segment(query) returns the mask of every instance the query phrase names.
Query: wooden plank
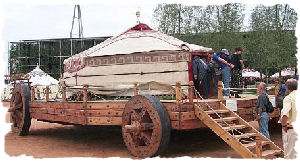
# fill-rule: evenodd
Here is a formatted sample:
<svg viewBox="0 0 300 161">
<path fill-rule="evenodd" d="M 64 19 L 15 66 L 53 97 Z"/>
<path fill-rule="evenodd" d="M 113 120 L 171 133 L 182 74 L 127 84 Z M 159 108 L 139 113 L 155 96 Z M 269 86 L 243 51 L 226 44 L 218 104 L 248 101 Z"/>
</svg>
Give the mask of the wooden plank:
<svg viewBox="0 0 300 161">
<path fill-rule="evenodd" d="M 236 113 L 239 115 L 245 115 L 249 114 L 253 115 L 253 108 L 238 108 Z"/>
<path fill-rule="evenodd" d="M 171 125 L 172 129 L 181 130 L 185 130 L 194 129 L 208 127 L 205 124 L 198 119 L 194 119 L 196 120 L 189 120 L 178 122 L 180 121 L 171 121 Z"/>
<path fill-rule="evenodd" d="M 97 110 L 98 109 L 115 109 L 117 110 L 124 109 L 127 102 L 128 101 L 109 101 L 105 102 L 87 102 L 87 108 L 85 109 L 93 109 Z"/>
<path fill-rule="evenodd" d="M 178 105 L 174 102 L 173 103 L 163 102 L 164 107 L 168 110 L 167 111 L 177 112 L 181 111 L 185 112 L 194 111 L 194 105 L 190 103 L 182 103 Z"/>
<path fill-rule="evenodd" d="M 238 119 L 237 117 L 223 117 L 225 118 L 220 119 L 222 118 L 216 119 L 212 119 L 217 122 L 222 122 L 227 121 L 225 122 L 230 122 L 234 121 Z"/>
<path fill-rule="evenodd" d="M 241 118 L 247 122 L 254 121 L 255 119 L 254 115 L 253 114 L 250 114 L 246 115 L 239 115 Z"/>
<path fill-rule="evenodd" d="M 252 107 L 256 105 L 252 103 L 254 102 L 250 99 L 251 100 L 245 99 L 238 99 L 237 102 L 237 107 L 240 108 L 252 108 Z"/>
<path fill-rule="evenodd" d="M 221 127 L 226 131 L 230 131 L 235 129 L 238 130 L 244 129 L 249 127 L 245 125 L 232 125 L 229 127 Z"/>
<path fill-rule="evenodd" d="M 223 109 L 225 110 L 209 110 L 204 112 L 206 113 L 210 115 L 210 114 L 221 113 L 227 113 L 230 111 L 227 109 Z"/>
<path fill-rule="evenodd" d="M 90 125 L 122 125 L 122 117 L 87 117 L 87 124 Z"/>
<path fill-rule="evenodd" d="M 245 144 L 243 144 L 245 147 L 251 150 L 255 148 L 256 148 L 256 142 L 255 141 Z M 262 141 L 261 144 L 263 146 L 271 144 L 270 143 L 270 141 Z"/>
<path fill-rule="evenodd" d="M 33 101 L 35 102 L 30 102 L 30 107 L 37 108 L 62 108 L 79 109 L 83 109 L 84 107 L 82 102 L 55 102 L 57 101 L 50 102 L 52 101 L 48 102 L 43 102 Z"/>
<path fill-rule="evenodd" d="M 238 135 L 234 135 L 234 137 L 238 140 L 244 138 L 248 138 L 253 137 L 257 135 L 257 133 L 243 133 L 245 134 Z"/>
<path fill-rule="evenodd" d="M 102 116 L 109 117 L 109 116 L 114 117 L 122 117 L 123 111 L 123 109 L 118 110 L 114 109 L 102 109 L 98 110 L 86 110 L 86 116 L 91 117 L 98 117 Z"/>
<path fill-rule="evenodd" d="M 210 110 L 211 108 L 214 109 L 219 109 L 220 103 L 221 102 L 217 100 L 215 101 L 211 101 L 207 102 L 209 101 L 205 102 L 197 102 L 197 106 L 198 105 L 204 110 Z"/>
<path fill-rule="evenodd" d="M 262 152 L 262 157 L 265 158 L 274 159 L 275 157 L 275 155 L 280 155 L 282 153 L 281 150 L 267 150 Z"/>
<path fill-rule="evenodd" d="M 169 112 L 170 121 L 171 120 L 179 120 L 183 121 L 188 120 L 192 120 L 197 119 L 195 115 L 195 112 L 193 111 L 191 112 Z"/>
</svg>

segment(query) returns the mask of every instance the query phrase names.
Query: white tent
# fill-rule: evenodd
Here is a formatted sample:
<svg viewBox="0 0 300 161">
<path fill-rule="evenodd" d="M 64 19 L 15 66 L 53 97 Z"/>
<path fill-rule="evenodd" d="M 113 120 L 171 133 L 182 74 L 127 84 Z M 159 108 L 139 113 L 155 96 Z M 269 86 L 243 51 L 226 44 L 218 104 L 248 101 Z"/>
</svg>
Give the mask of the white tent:
<svg viewBox="0 0 300 161">
<path fill-rule="evenodd" d="M 242 77 L 245 78 L 249 77 L 250 78 L 260 78 L 260 72 L 257 71 L 253 69 L 247 68 L 245 69 L 243 69 L 242 73 Z M 262 75 L 263 79 L 265 76 L 263 73 Z"/>
<path fill-rule="evenodd" d="M 281 76 L 285 77 L 288 76 L 293 76 L 295 73 L 295 68 L 293 67 L 289 67 L 284 69 L 281 71 Z M 276 73 L 271 76 L 271 78 L 275 79 L 279 77 L 279 72 Z"/>
<path fill-rule="evenodd" d="M 43 71 L 39 68 L 39 65 L 37 65 L 35 69 L 28 73 L 30 76 L 30 80 L 28 81 L 32 82 L 31 85 L 34 86 L 45 86 L 54 85 L 58 84 L 58 81 Z"/>
<path fill-rule="evenodd" d="M 127 30 L 121 34 L 108 39 L 103 42 L 64 60 L 64 65 L 65 71 L 72 73 L 77 71 L 85 67 L 86 63 L 84 58 L 91 57 L 108 56 L 115 55 L 119 54 L 126 55 L 134 53 L 138 53 L 156 51 L 181 51 L 183 50 L 192 52 L 197 51 L 207 52 L 212 49 L 209 48 L 185 42 L 176 38 L 151 29 L 150 27 L 145 24 L 140 23 Z"/>
</svg>

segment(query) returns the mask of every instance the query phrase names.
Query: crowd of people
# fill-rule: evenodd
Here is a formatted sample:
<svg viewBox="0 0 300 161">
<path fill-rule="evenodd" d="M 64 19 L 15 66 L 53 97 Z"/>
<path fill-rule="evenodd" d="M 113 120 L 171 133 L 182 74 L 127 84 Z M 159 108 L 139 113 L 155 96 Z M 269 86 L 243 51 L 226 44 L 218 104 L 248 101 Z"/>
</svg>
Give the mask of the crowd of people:
<svg viewBox="0 0 300 161">
<path fill-rule="evenodd" d="M 209 93 L 211 86 L 211 81 L 214 80 L 214 95 L 218 94 L 217 93 L 217 87 L 218 81 L 222 81 L 226 90 L 223 91 L 223 98 L 229 98 L 230 94 L 228 88 L 242 88 L 243 84 L 242 75 L 242 70 L 245 66 L 241 55 L 244 50 L 240 47 L 236 47 L 234 54 L 230 55 L 227 49 L 223 49 L 218 53 L 214 53 L 213 51 L 209 51 L 208 57 L 204 57 L 196 56 L 193 57 L 192 66 L 194 78 L 194 83 L 197 90 L 202 85 L 203 93 L 203 99 L 208 99 Z M 286 81 L 285 85 L 280 88 L 276 104 L 277 108 L 279 108 L 281 114 L 279 123 L 281 123 L 282 127 L 282 136 L 285 158 L 292 159 L 296 158 L 295 143 L 297 140 L 297 134 L 292 126 L 295 122 L 297 114 L 296 106 L 295 102 L 296 98 L 296 93 L 298 84 L 296 79 L 293 78 Z M 263 82 L 261 82 L 258 87 L 259 95 L 256 104 L 256 119 L 259 124 L 259 132 L 270 140 L 269 128 L 268 130 L 269 117 L 269 113 L 271 113 L 268 108 L 270 103 L 268 95 L 266 91 L 267 85 Z M 281 102 L 278 100 L 282 100 Z"/>
<path fill-rule="evenodd" d="M 203 89 L 203 98 L 206 99 L 208 98 L 209 92 L 212 86 L 210 81 L 214 80 L 214 95 L 217 95 L 217 82 L 222 81 L 226 90 L 224 90 L 223 95 L 224 98 L 230 98 L 230 93 L 228 88 L 243 88 L 242 70 L 245 66 L 241 55 L 244 50 L 238 46 L 235 50 L 234 54 L 230 55 L 228 49 L 222 49 L 220 52 L 216 53 L 212 50 L 208 52 L 208 57 L 202 57 L 195 55 L 192 62 L 192 68 L 194 77 L 194 84 L 198 90 L 201 85 Z"/>
</svg>

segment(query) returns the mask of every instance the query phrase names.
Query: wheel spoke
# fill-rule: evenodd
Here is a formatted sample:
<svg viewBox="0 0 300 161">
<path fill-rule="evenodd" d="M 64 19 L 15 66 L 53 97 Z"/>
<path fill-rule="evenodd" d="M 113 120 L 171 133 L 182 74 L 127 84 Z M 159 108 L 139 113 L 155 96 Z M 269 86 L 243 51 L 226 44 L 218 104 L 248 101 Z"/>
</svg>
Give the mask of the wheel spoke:
<svg viewBox="0 0 300 161">
<path fill-rule="evenodd" d="M 140 136 L 142 140 L 143 140 L 146 145 L 149 145 L 151 142 L 151 132 L 150 134 L 145 132 L 141 132 Z"/>
<path fill-rule="evenodd" d="M 140 115 L 140 112 L 139 114 L 137 110 L 133 110 L 131 117 L 131 120 L 134 121 L 140 121 L 142 119 Z"/>
</svg>

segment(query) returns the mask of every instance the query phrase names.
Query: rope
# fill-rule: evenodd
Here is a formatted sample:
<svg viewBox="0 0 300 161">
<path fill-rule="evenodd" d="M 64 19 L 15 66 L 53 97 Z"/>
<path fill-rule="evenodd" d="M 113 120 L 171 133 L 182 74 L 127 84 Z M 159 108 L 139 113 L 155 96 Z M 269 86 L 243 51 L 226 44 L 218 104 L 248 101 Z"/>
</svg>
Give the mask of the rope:
<svg viewBox="0 0 300 161">
<path fill-rule="evenodd" d="M 196 93 L 196 95 L 198 95 L 204 102 L 209 108 L 211 110 L 230 128 L 230 132 L 231 131 L 233 136 L 234 136 L 236 135 L 232 132 L 235 131 L 239 133 L 239 134 L 243 134 L 242 132 L 237 129 L 234 128 L 224 120 L 224 118 L 219 115 L 202 97 L 195 87 L 196 86 L 193 86 Z M 203 109 L 199 103 L 197 98 L 196 100 L 196 105 L 201 108 Z M 255 140 L 246 135 L 246 137 L 252 141 L 253 141 Z"/>
</svg>

